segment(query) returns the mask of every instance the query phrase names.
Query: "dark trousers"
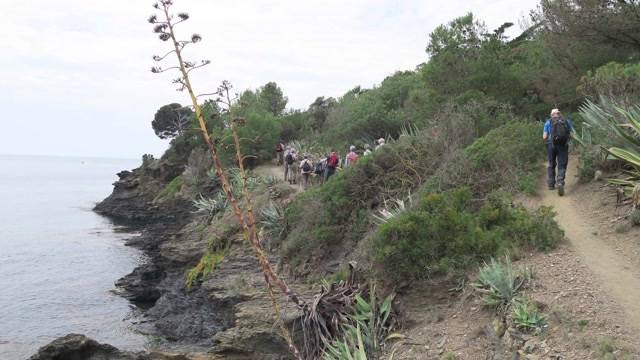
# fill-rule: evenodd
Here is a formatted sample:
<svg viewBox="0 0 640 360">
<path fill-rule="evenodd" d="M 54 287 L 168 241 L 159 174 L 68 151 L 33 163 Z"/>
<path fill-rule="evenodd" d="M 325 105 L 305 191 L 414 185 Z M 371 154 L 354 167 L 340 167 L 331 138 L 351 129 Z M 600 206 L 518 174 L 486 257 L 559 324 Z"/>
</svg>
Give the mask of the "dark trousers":
<svg viewBox="0 0 640 360">
<path fill-rule="evenodd" d="M 327 166 L 325 169 L 324 178 L 325 183 L 335 172 L 336 168 L 334 168 Z"/>
<path fill-rule="evenodd" d="M 559 185 L 564 186 L 565 182 L 565 178 L 568 162 L 568 144 L 562 145 L 555 145 L 548 142 L 547 147 L 548 155 L 547 182 L 549 186 Z M 556 175 L 556 166 L 557 168 L 557 178 Z"/>
</svg>

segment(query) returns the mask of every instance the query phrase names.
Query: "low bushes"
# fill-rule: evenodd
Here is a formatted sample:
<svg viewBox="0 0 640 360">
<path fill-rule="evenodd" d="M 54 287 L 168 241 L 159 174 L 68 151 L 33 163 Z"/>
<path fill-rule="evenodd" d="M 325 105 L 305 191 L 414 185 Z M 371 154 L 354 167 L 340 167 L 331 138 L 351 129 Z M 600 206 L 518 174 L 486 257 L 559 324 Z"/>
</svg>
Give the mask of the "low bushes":
<svg viewBox="0 0 640 360">
<path fill-rule="evenodd" d="M 546 249 L 552 247 L 564 236 L 553 219 L 554 213 L 548 208 L 543 207 L 532 213 L 520 206 L 513 205 L 508 195 L 502 192 L 493 192 L 483 204 L 472 198 L 472 192 L 467 188 L 451 190 L 441 194 L 430 194 L 424 195 L 415 209 L 402 213 L 382 225 L 373 239 L 373 247 L 375 258 L 383 264 L 385 272 L 392 277 L 420 278 L 465 268 L 482 260 L 512 252 L 518 252 L 528 248 Z"/>
<path fill-rule="evenodd" d="M 486 194 L 499 188 L 509 191 L 522 191 L 526 193 L 535 193 L 536 187 L 537 171 L 546 151 L 541 139 L 542 127 L 540 123 L 535 122 L 513 121 L 490 131 L 484 136 L 477 139 L 470 145 L 463 150 L 459 150 L 444 157 L 443 162 L 434 176 L 429 179 L 424 187 L 424 191 L 429 192 L 443 191 L 461 186 L 469 187 L 475 194 Z"/>
<path fill-rule="evenodd" d="M 443 122 L 440 127 L 421 130 L 415 135 L 406 135 L 365 157 L 355 166 L 340 172 L 323 186 L 311 189 L 296 198 L 286 211 L 287 228 L 282 245 L 283 260 L 296 268 L 307 262 L 318 263 L 320 259 L 348 254 L 355 245 L 376 227 L 373 214 L 383 203 L 397 199 L 404 199 L 408 193 L 416 193 L 420 205 L 412 206 L 381 227 L 375 237 L 374 245 L 377 256 L 390 271 L 422 277 L 438 269 L 463 268 L 469 263 L 509 251 L 515 251 L 527 246 L 547 248 L 561 237 L 550 210 L 544 208 L 530 214 L 520 207 L 512 207 L 509 200 L 495 200 L 505 196 L 496 194 L 484 203 L 488 195 L 497 190 L 535 192 L 541 163 L 545 150 L 541 138 L 541 123 L 513 121 L 490 131 L 484 136 L 473 141 L 476 130 L 468 126 L 469 117 L 451 116 L 452 123 Z M 468 190 L 442 195 L 436 194 L 462 187 Z"/>
<path fill-rule="evenodd" d="M 348 247 L 362 239 L 372 224 L 371 210 L 377 207 L 385 199 L 396 198 L 422 183 L 434 170 L 438 161 L 437 156 L 425 156 L 424 154 L 437 153 L 441 144 L 421 136 L 406 136 L 367 157 L 361 158 L 357 165 L 340 171 L 322 186 L 313 188 L 298 196 L 286 210 L 287 235 L 283 243 L 283 255 L 288 262 L 296 266 L 312 257 L 326 256 L 328 251 L 340 251 L 340 248 Z"/>
</svg>

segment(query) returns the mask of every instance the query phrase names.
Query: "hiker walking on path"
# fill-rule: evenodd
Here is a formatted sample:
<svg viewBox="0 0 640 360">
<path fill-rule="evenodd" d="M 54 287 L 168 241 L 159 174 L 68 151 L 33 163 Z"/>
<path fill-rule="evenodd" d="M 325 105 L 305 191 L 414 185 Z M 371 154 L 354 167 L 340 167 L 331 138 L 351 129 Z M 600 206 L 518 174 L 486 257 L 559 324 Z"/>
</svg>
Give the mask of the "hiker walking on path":
<svg viewBox="0 0 640 360">
<path fill-rule="evenodd" d="M 339 163 L 339 158 L 336 152 L 332 151 L 330 155 L 327 158 L 325 170 L 324 175 L 324 182 L 326 182 L 335 172 L 340 162 Z"/>
<path fill-rule="evenodd" d="M 366 156 L 372 153 L 371 148 L 371 147 L 368 143 L 364 145 L 365 150 L 363 154 L 363 156 Z"/>
<path fill-rule="evenodd" d="M 290 153 L 286 156 L 285 161 L 285 166 L 288 168 L 285 170 L 285 174 L 288 173 L 288 179 L 285 175 L 285 180 L 288 180 L 290 184 L 297 184 L 298 171 L 299 171 L 297 154 L 295 149 L 291 149 Z"/>
<path fill-rule="evenodd" d="M 545 121 L 543 132 L 543 139 L 546 143 L 548 156 L 547 181 L 549 190 L 554 190 L 557 185 L 558 195 L 564 196 L 564 189 L 567 166 L 568 166 L 568 155 L 569 141 L 571 133 L 575 131 L 570 120 L 562 116 L 561 112 L 557 109 L 553 109 L 550 115 L 551 117 Z M 556 166 L 557 168 L 557 177 L 556 174 Z"/>
<path fill-rule="evenodd" d="M 283 152 L 284 153 L 285 148 L 283 143 L 282 142 L 278 142 L 275 146 L 275 150 L 276 154 L 277 165 L 283 165 L 284 156 Z"/>
<path fill-rule="evenodd" d="M 355 152 L 356 148 L 355 146 L 351 145 L 349 150 L 350 150 L 346 157 L 345 165 L 347 166 L 351 166 L 355 164 L 357 162 L 358 158 L 358 154 Z"/>
<path fill-rule="evenodd" d="M 378 145 L 376 146 L 375 150 L 377 150 L 381 148 L 385 145 L 385 139 L 383 138 L 381 138 L 377 140 Z"/>
<path fill-rule="evenodd" d="M 328 158 L 328 154 L 327 153 L 320 161 L 316 162 L 314 169 L 314 173 L 315 175 L 317 184 L 322 184 L 324 180 L 324 175 L 326 167 L 326 163 Z"/>
<path fill-rule="evenodd" d="M 288 163 L 292 158 L 290 157 L 291 153 L 291 149 L 292 150 L 290 146 L 287 146 L 286 149 L 283 154 L 284 158 L 283 164 L 284 166 L 284 181 L 286 181 L 288 180 L 289 170 L 289 163 Z"/>
<path fill-rule="evenodd" d="M 308 155 L 304 155 L 303 159 L 300 164 L 300 167 L 304 189 L 307 189 L 310 181 L 310 177 L 313 172 L 314 168 L 312 163 Z"/>
</svg>

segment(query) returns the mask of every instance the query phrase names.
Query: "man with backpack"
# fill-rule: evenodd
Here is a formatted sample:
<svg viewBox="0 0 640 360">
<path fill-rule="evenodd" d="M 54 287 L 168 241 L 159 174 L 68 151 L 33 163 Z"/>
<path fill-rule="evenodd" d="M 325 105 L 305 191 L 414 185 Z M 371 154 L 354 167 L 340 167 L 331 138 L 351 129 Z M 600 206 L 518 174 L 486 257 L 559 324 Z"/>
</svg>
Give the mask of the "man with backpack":
<svg viewBox="0 0 640 360">
<path fill-rule="evenodd" d="M 550 114 L 550 118 L 545 121 L 543 132 L 543 139 L 547 143 L 548 161 L 547 183 L 550 190 L 554 190 L 557 185 L 558 194 L 563 197 L 564 193 L 565 178 L 568 162 L 568 147 L 571 133 L 575 131 L 570 120 L 562 116 L 561 112 L 557 109 L 553 109 Z M 557 178 L 556 175 L 556 165 L 557 167 Z"/>
<path fill-rule="evenodd" d="M 340 162 L 337 153 L 333 150 L 330 155 L 327 158 L 325 171 L 324 176 L 324 182 L 326 182 L 335 172 Z"/>
<path fill-rule="evenodd" d="M 298 160 L 297 155 L 295 149 L 291 149 L 285 157 L 285 181 L 287 181 L 291 184 L 296 184 L 297 175 L 298 169 L 296 161 Z M 287 176 L 288 173 L 288 178 Z"/>
<path fill-rule="evenodd" d="M 301 174 L 302 174 L 303 182 L 304 189 L 307 189 L 309 182 L 310 177 L 314 169 L 311 161 L 308 156 L 309 155 L 304 155 L 303 159 L 300 164 Z"/>
<path fill-rule="evenodd" d="M 317 179 L 317 184 L 322 184 L 324 180 L 324 175 L 326 167 L 326 163 L 328 158 L 328 154 L 324 154 L 326 155 L 319 161 L 315 163 L 314 172 Z"/>
</svg>

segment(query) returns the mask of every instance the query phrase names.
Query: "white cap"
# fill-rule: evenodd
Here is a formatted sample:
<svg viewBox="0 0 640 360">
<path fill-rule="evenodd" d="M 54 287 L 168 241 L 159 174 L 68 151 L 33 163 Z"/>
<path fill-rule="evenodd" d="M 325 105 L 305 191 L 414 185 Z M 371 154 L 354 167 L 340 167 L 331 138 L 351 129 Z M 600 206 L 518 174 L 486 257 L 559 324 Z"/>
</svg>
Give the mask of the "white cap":
<svg viewBox="0 0 640 360">
<path fill-rule="evenodd" d="M 559 114 L 560 112 L 560 110 L 556 108 L 554 108 L 553 110 L 552 108 L 550 115 L 552 116 L 557 113 Z"/>
<path fill-rule="evenodd" d="M 383 138 L 381 138 L 379 139 L 378 140 L 379 143 L 384 143 L 385 141 L 385 139 Z"/>
</svg>

